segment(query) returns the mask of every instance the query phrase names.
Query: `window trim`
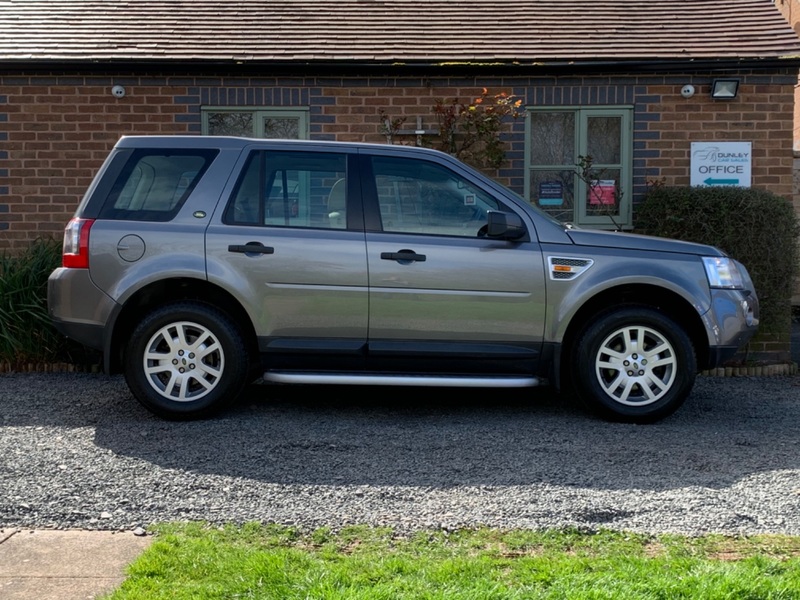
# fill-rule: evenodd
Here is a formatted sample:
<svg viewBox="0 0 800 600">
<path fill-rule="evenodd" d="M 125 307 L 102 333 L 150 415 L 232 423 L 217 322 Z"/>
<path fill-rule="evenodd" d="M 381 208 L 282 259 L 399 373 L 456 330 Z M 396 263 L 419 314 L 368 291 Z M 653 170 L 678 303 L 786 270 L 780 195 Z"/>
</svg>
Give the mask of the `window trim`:
<svg viewBox="0 0 800 600">
<path fill-rule="evenodd" d="M 587 155 L 588 120 L 592 117 L 620 117 L 620 128 L 621 141 L 619 165 L 599 164 L 598 168 L 620 169 L 620 186 L 623 194 L 620 202 L 619 215 L 613 217 L 587 215 L 588 185 L 577 175 L 578 165 L 532 165 L 532 118 L 525 118 L 525 161 L 524 198 L 533 205 L 531 183 L 532 173 L 536 171 L 557 170 L 573 170 L 575 174 L 573 220 L 577 225 L 593 227 L 601 229 L 612 229 L 617 227 L 630 228 L 632 224 L 633 168 L 633 105 L 586 106 L 569 105 L 565 106 L 526 106 L 528 114 L 550 112 L 573 112 L 575 119 L 575 133 L 573 155 L 576 161 L 580 155 Z"/>
</svg>

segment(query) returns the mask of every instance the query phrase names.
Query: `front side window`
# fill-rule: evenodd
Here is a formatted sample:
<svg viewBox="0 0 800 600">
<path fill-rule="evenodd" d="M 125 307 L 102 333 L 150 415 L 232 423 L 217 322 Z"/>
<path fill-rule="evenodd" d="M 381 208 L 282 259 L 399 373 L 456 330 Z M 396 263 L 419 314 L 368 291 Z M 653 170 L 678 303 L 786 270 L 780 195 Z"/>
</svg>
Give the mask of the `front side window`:
<svg viewBox="0 0 800 600">
<path fill-rule="evenodd" d="M 250 156 L 226 209 L 224 220 L 227 224 L 240 225 L 346 229 L 346 170 L 347 158 L 345 154 L 284 151 L 253 151 Z"/>
<path fill-rule="evenodd" d="M 305 139 L 309 138 L 308 119 L 308 111 L 300 109 L 264 108 L 259 109 L 249 108 L 204 108 L 202 112 L 203 120 L 203 134 L 214 136 L 232 136 L 254 138 L 285 139 Z"/>
<path fill-rule="evenodd" d="M 476 237 L 482 226 L 486 224 L 488 210 L 499 210 L 498 202 L 457 174 L 438 164 L 411 159 L 390 157 L 372 157 L 372 167 L 380 210 L 383 231 L 389 232 Z"/>
<path fill-rule="evenodd" d="M 141 149 L 133 152 L 125 164 L 113 185 L 100 213 L 100 218 L 116 220 L 165 221 L 171 220 L 177 213 L 218 152 L 214 150 L 200 151 L 172 151 Z"/>
<path fill-rule="evenodd" d="M 623 228 L 631 225 L 632 168 L 632 148 L 631 107 L 590 108 L 560 108 L 532 109 L 527 120 L 526 167 L 527 172 L 525 194 L 530 202 L 560 221 L 603 228 Z"/>
</svg>

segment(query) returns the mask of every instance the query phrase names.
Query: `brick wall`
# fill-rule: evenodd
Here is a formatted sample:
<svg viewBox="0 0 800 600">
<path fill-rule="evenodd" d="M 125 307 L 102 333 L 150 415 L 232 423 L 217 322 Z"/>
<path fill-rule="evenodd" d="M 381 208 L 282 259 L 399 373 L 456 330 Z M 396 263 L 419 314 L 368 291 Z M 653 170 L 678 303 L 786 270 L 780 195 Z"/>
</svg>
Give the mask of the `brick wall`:
<svg viewBox="0 0 800 600">
<path fill-rule="evenodd" d="M 634 204 L 651 181 L 662 179 L 669 185 L 689 184 L 690 141 L 744 140 L 753 142 L 753 185 L 787 196 L 792 194 L 792 129 L 795 74 L 783 70 L 769 74 L 745 72 L 732 74 L 742 79 L 739 97 L 730 103 L 710 100 L 711 74 L 691 74 L 564 77 L 466 78 L 216 77 L 105 75 L 71 73 L 0 75 L 0 251 L 19 249 L 41 234 L 58 236 L 108 152 L 120 135 L 201 133 L 201 106 L 260 106 L 309 108 L 311 138 L 385 142 L 381 129 L 380 109 L 394 118 L 405 116 L 412 128 L 420 116 L 424 126 L 435 126 L 431 109 L 436 98 L 473 99 L 485 85 L 493 93 L 506 90 L 530 105 L 582 106 L 625 105 L 634 107 Z M 495 176 L 522 193 L 524 183 L 524 123 L 519 119 L 508 134 L 508 164 Z M 683 99 L 679 89 L 688 82 L 698 89 L 691 99 Z M 113 84 L 125 85 L 127 94 L 119 100 L 110 94 Z"/>
<path fill-rule="evenodd" d="M 800 215 L 800 85 L 795 86 L 794 107 L 794 131 L 793 135 L 795 155 L 794 168 L 795 175 L 794 179 L 793 198 L 796 212 Z M 776 0 L 775 4 L 790 24 L 796 33 L 800 34 L 800 3 L 796 0 Z M 800 306 L 800 278 L 795 283 L 795 292 L 792 300 L 793 306 Z"/>
<path fill-rule="evenodd" d="M 774 3 L 792 27 L 794 31 L 800 35 L 800 2 L 797 0 L 775 0 Z M 797 85 L 795 93 L 794 118 L 794 130 L 793 137 L 795 150 L 800 152 L 800 85 Z"/>
<path fill-rule="evenodd" d="M 742 83 L 736 101 L 715 101 L 710 99 L 710 84 L 700 84 L 694 97 L 686 100 L 665 86 L 652 86 L 649 91 L 659 96 L 659 102 L 648 106 L 648 114 L 658 114 L 658 120 L 648 124 L 648 131 L 655 133 L 648 145 L 649 149 L 657 151 L 658 156 L 648 159 L 648 168 L 659 170 L 669 185 L 689 185 L 689 141 L 753 141 L 753 186 L 766 188 L 777 194 L 787 197 L 792 196 L 792 178 L 793 84 L 790 76 L 783 84 L 765 82 Z"/>
<path fill-rule="evenodd" d="M 20 247 L 34 237 L 47 235 L 60 236 L 66 221 L 73 212 L 96 171 L 115 142 L 124 134 L 186 133 L 189 126 L 181 121 L 188 108 L 175 103 L 175 98 L 187 93 L 184 86 L 160 85 L 147 86 L 141 81 L 136 93 L 119 100 L 110 95 L 112 81 L 104 77 L 55 77 L 3 77 L 0 83 L 0 138 L 3 142 L 0 198 L 0 249 Z"/>
</svg>

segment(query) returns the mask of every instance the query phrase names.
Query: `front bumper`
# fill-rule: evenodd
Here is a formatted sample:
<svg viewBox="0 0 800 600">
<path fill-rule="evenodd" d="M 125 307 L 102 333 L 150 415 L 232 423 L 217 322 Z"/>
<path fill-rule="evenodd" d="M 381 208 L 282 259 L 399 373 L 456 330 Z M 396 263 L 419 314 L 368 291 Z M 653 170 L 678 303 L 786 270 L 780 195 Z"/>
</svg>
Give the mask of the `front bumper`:
<svg viewBox="0 0 800 600">
<path fill-rule="evenodd" d="M 758 330 L 759 318 L 759 301 L 754 291 L 711 289 L 711 307 L 704 317 L 709 337 L 709 352 L 707 362 L 702 368 L 709 369 L 714 368 L 733 358 L 738 351 L 748 343 Z"/>
</svg>

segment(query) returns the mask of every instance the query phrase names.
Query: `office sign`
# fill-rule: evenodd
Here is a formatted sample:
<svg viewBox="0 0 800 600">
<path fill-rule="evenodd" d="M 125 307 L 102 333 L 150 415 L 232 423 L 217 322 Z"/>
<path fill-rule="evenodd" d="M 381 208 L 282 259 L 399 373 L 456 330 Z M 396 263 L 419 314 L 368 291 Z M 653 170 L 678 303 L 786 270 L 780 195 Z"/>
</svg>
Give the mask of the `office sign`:
<svg viewBox="0 0 800 600">
<path fill-rule="evenodd" d="M 751 187 L 752 147 L 752 142 L 691 142 L 691 186 L 730 186 Z"/>
</svg>

